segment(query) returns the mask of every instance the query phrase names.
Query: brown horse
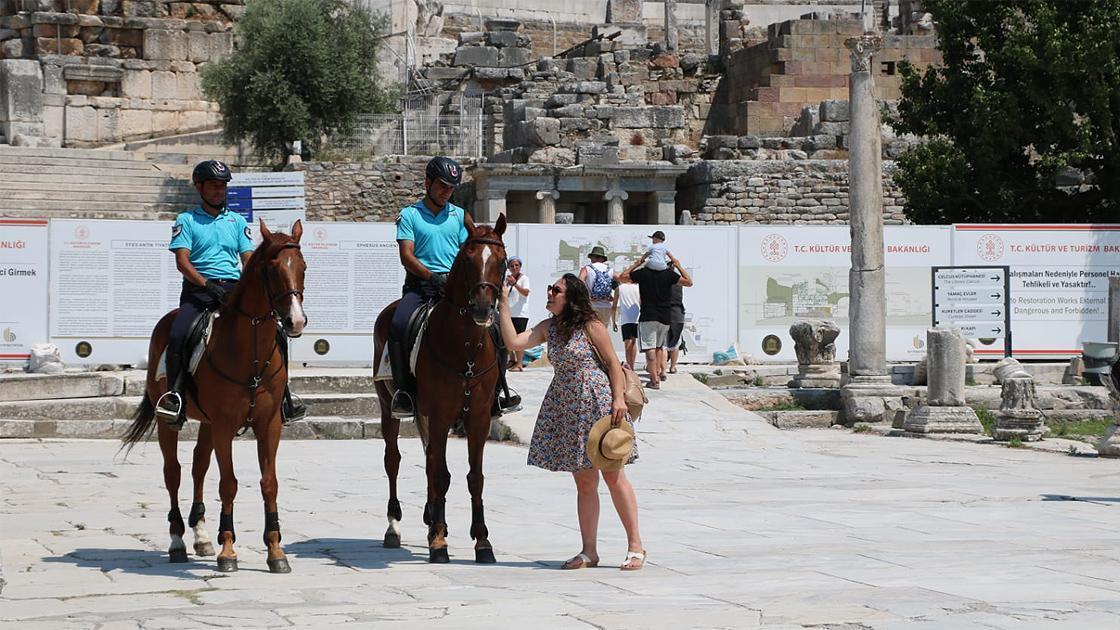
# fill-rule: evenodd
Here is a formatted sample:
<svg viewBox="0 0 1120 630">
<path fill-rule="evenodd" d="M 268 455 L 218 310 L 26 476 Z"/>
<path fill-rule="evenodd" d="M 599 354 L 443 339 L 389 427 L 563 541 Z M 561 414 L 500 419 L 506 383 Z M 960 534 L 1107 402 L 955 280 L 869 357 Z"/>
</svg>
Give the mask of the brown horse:
<svg viewBox="0 0 1120 630">
<path fill-rule="evenodd" d="M 276 457 L 281 433 L 281 401 L 288 375 L 277 341 L 277 323 L 289 337 L 300 335 L 307 321 L 302 308 L 305 263 L 300 250 L 301 222 L 294 223 L 291 236 L 270 232 L 262 221 L 259 228 L 263 239 L 246 264 L 241 279 L 220 310 L 214 324 L 206 352 L 193 377 L 195 387 L 187 398 L 186 416 L 200 421 L 192 468 L 194 484 L 193 502 L 188 522 L 193 529 L 195 553 L 201 557 L 215 554 L 205 528 L 203 486 L 211 455 L 215 453 L 220 472 L 219 492 L 222 504 L 218 541 L 223 546 L 217 558 L 217 570 L 229 572 L 238 569 L 234 547 L 233 502 L 238 489 L 232 458 L 232 441 L 240 429 L 251 427 L 256 438 L 265 511 L 264 543 L 268 550 L 268 567 L 272 573 L 288 573 L 291 569 L 282 548 L 277 507 Z M 166 377 L 157 378 L 157 369 L 166 345 L 175 310 L 157 322 L 149 346 L 146 394 L 123 441 L 128 450 L 150 433 L 154 418 L 154 403 L 167 388 Z M 163 475 L 170 499 L 170 562 L 187 562 L 184 540 L 185 526 L 177 504 L 181 470 L 177 455 L 178 433 L 158 421 L 157 435 L 164 462 Z"/>
<path fill-rule="evenodd" d="M 496 562 L 485 524 L 483 506 L 483 448 L 490 432 L 490 412 L 498 376 L 498 354 L 487 329 L 495 320 L 495 308 L 506 267 L 506 251 L 501 237 L 507 225 L 503 214 L 494 227 L 468 225 L 469 234 L 450 270 L 443 298 L 433 307 L 418 353 L 416 371 L 417 392 L 416 421 L 426 453 L 427 496 L 423 520 L 428 526 L 429 562 L 449 563 L 444 501 L 451 482 L 446 462 L 446 448 L 449 429 L 461 418 L 467 431 L 469 458 L 468 486 L 472 504 L 471 538 L 475 539 L 476 563 Z M 401 510 L 397 492 L 397 478 L 401 456 L 397 445 L 400 421 L 391 415 L 392 382 L 378 381 L 376 387 L 381 410 L 383 438 L 385 442 L 384 464 L 389 481 L 388 527 L 382 544 L 387 548 L 399 547 Z M 375 323 L 375 356 L 381 358 L 397 302 L 384 309 Z"/>
</svg>

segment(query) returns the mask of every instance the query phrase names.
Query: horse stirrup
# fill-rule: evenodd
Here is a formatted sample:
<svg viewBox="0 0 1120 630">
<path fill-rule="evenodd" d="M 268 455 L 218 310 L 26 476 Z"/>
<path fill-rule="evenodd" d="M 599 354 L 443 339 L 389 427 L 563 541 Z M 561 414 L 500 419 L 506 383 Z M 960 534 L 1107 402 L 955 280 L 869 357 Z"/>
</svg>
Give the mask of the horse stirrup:
<svg viewBox="0 0 1120 630">
<path fill-rule="evenodd" d="M 162 420 L 172 429 L 177 430 L 182 427 L 185 422 L 183 415 L 183 401 L 182 397 L 178 392 L 172 391 L 167 391 L 158 399 L 155 405 L 155 414 L 157 418 Z"/>
</svg>

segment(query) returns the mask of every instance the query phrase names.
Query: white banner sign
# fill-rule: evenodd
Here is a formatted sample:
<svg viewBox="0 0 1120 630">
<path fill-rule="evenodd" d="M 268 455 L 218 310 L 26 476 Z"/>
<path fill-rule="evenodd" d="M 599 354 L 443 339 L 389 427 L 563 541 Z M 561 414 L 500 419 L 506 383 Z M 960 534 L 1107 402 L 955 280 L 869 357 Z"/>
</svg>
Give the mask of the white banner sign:
<svg viewBox="0 0 1120 630">
<path fill-rule="evenodd" d="M 304 363 L 371 363 L 373 351 L 373 331 L 376 318 L 384 307 L 400 297 L 404 276 L 395 239 L 395 225 L 388 223 L 351 223 L 325 222 L 305 224 L 301 245 L 306 264 L 304 307 L 310 323 L 300 339 L 293 341 L 291 360 Z"/>
<path fill-rule="evenodd" d="M 1013 356 L 1020 358 L 1044 358 L 1063 359 L 1081 354 L 1081 341 L 1107 341 L 1108 276 L 1120 274 L 1120 225 L 1055 225 L 1020 224 L 1016 225 L 958 225 L 953 228 L 954 265 L 1006 265 L 1011 267 L 1010 297 Z M 999 357 L 1004 352 L 997 341 L 992 347 L 982 347 L 975 350 L 980 357 Z"/>
<path fill-rule="evenodd" d="M 270 230 L 276 230 L 289 233 L 296 220 L 305 219 L 305 203 L 304 172 L 276 172 L 274 173 L 235 173 L 228 187 L 228 207 L 242 215 L 250 225 L 256 242 L 260 241 L 258 222 L 262 220 Z"/>
<path fill-rule="evenodd" d="M 836 341 L 838 360 L 846 360 L 848 349 L 849 272 L 851 265 L 850 226 L 769 226 L 739 226 L 739 349 L 761 360 L 796 360 L 793 341 L 789 334 L 790 325 L 798 319 L 827 319 L 837 324 L 842 331 Z M 892 360 L 915 360 L 925 354 L 925 337 L 932 315 L 930 266 L 951 264 L 950 231 L 947 227 L 907 226 L 885 226 L 887 359 Z"/>
<path fill-rule="evenodd" d="M 155 325 L 164 314 L 177 307 L 183 278 L 176 268 L 173 254 L 167 249 L 171 236 L 171 222 L 55 219 L 50 226 L 50 338 L 61 349 L 64 363 L 142 364 L 146 362 L 148 340 Z"/>
<path fill-rule="evenodd" d="M 0 362 L 17 361 L 22 362 L 28 359 L 30 345 L 48 341 L 47 318 L 48 292 L 48 221 L 41 219 L 0 219 L 0 295 L 4 296 L 4 305 L 0 309 Z"/>
<path fill-rule="evenodd" d="M 735 339 L 734 301 L 728 297 L 735 295 L 735 270 L 732 264 L 736 245 L 735 228 L 714 226 L 668 226 L 663 228 L 667 237 L 665 244 L 672 255 L 680 260 L 696 284 L 684 290 L 686 317 L 684 339 L 688 352 L 679 359 L 686 362 L 708 362 L 714 351 L 726 349 Z M 593 246 L 602 245 L 607 253 L 609 263 L 619 274 L 641 256 L 652 242 L 647 236 L 658 226 L 630 225 L 555 225 L 521 224 L 518 230 L 520 247 L 507 247 L 508 252 L 523 257 L 523 270 L 531 282 L 529 326 L 547 318 L 545 288 L 566 273 L 578 274 L 581 267 L 590 262 L 587 256 Z M 622 347 L 620 333 L 611 333 L 617 349 Z"/>
</svg>

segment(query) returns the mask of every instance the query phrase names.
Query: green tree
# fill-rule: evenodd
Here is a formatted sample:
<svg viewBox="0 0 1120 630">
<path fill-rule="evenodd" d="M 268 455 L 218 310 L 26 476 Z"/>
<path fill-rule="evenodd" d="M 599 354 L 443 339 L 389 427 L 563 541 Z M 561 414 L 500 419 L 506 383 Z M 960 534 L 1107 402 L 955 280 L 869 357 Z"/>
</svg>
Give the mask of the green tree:
<svg viewBox="0 0 1120 630">
<path fill-rule="evenodd" d="M 923 5 L 934 16 L 943 65 L 920 72 L 906 63 L 902 67 L 902 97 L 894 123 L 899 130 L 928 137 L 931 141 L 900 158 L 896 180 L 907 198 L 906 215 L 916 223 L 982 222 L 1078 222 L 1115 221 L 1120 194 L 1120 2 L 1113 0 L 923 0 Z M 1057 178 L 1068 166 L 1086 175 L 1089 186 L 1059 187 Z"/>
<path fill-rule="evenodd" d="M 376 65 L 387 23 L 384 16 L 374 16 L 361 6 L 344 0 L 250 0 L 237 27 L 238 46 L 230 56 L 203 68 L 202 87 L 207 97 L 219 103 L 222 112 L 225 141 L 232 143 L 247 141 L 262 158 L 285 156 L 287 143 L 299 139 L 316 151 L 323 136 L 350 131 L 359 114 L 392 111 L 397 90 L 385 88 Z"/>
</svg>

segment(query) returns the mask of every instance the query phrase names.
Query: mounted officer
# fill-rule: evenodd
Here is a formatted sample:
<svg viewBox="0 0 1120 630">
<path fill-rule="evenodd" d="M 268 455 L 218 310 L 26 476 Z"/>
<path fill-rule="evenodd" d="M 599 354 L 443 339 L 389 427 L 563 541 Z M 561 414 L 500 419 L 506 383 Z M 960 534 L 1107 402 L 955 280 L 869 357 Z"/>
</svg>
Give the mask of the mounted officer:
<svg viewBox="0 0 1120 630">
<path fill-rule="evenodd" d="M 201 199 L 200 205 L 189 211 L 179 214 L 172 228 L 172 238 L 168 248 L 175 254 L 177 267 L 184 278 L 179 307 L 171 328 L 167 350 L 167 391 L 156 403 L 156 415 L 167 423 L 169 428 L 178 431 L 184 425 L 186 405 L 182 395 L 183 375 L 186 360 L 184 344 L 192 326 L 201 313 L 218 309 L 239 280 L 241 267 L 247 262 L 254 248 L 246 219 L 227 208 L 227 186 L 232 177 L 229 167 L 221 161 L 208 160 L 197 164 L 192 175 L 192 182 Z M 297 398 L 294 402 L 286 386 L 282 406 L 284 422 L 301 419 L 306 415 L 306 408 Z M 286 335 L 277 334 L 285 362 L 287 358 Z"/>
<path fill-rule="evenodd" d="M 391 367 L 396 388 L 392 401 L 392 415 L 397 418 L 411 417 L 415 411 L 415 383 L 409 368 L 409 358 L 406 353 L 407 330 L 414 313 L 424 304 L 438 300 L 442 295 L 447 276 L 462 244 L 467 240 L 473 220 L 464 209 L 449 201 L 455 189 L 462 181 L 462 170 L 458 163 L 448 157 L 435 157 L 426 166 L 424 199 L 402 209 L 397 220 L 397 239 L 401 263 L 407 271 L 402 296 L 392 319 L 388 345 Z M 500 375 L 494 413 L 508 412 L 520 408 L 520 396 L 510 393 L 505 381 L 505 348 L 497 339 L 496 328 L 491 327 L 491 334 L 499 351 Z"/>
</svg>

